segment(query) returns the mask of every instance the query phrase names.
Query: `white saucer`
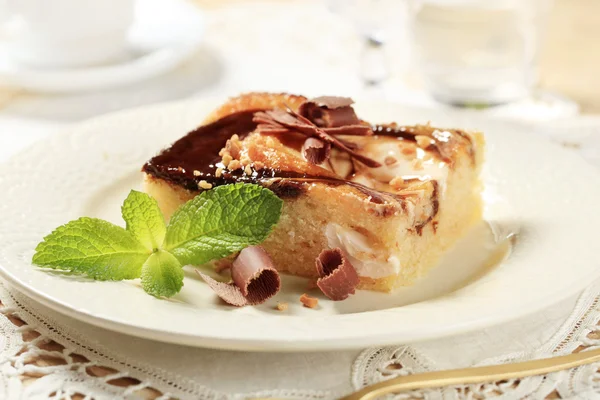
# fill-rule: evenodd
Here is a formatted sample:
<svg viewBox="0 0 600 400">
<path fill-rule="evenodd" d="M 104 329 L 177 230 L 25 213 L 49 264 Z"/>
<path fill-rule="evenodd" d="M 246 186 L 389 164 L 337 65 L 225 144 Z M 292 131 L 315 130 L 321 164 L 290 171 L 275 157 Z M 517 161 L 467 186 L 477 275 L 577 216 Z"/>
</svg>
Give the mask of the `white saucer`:
<svg viewBox="0 0 600 400">
<path fill-rule="evenodd" d="M 136 18 L 129 35 L 129 57 L 119 63 L 86 68 L 60 69 L 40 69 L 19 64 L 8 57 L 0 57 L 0 79 L 2 83 L 32 91 L 43 92 L 77 92 L 101 90 L 136 83 L 162 74 L 176 67 L 191 56 L 200 43 L 204 26 L 202 13 L 198 8 L 181 0 L 147 0 L 136 2 Z M 9 54 L 6 43 L 0 43 L 0 53 Z"/>
</svg>

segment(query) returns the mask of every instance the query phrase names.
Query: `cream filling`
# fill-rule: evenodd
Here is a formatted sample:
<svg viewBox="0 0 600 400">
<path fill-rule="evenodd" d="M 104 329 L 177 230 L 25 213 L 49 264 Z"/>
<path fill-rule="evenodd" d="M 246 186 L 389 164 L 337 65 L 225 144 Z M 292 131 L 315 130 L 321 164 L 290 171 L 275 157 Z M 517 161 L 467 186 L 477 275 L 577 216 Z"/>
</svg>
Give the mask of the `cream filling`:
<svg viewBox="0 0 600 400">
<path fill-rule="evenodd" d="M 449 170 L 448 165 L 433 154 L 420 148 L 414 144 L 388 137 L 379 137 L 370 140 L 363 146 L 363 153 L 380 162 L 382 166 L 378 168 L 361 168 L 348 178 L 353 181 L 375 189 L 390 192 L 402 192 L 390 186 L 390 181 L 397 177 L 401 177 L 405 180 L 417 179 L 423 181 L 436 180 L 438 184 L 438 198 L 443 199 Z M 325 234 L 330 248 L 339 247 L 346 253 L 359 276 L 376 279 L 398 274 L 401 268 L 400 259 L 396 254 L 386 254 L 370 245 L 368 238 L 360 233 L 330 222 L 325 229 Z M 423 200 L 424 190 L 416 189 L 417 193 L 423 192 L 411 201 L 406 201 L 406 214 L 410 224 L 414 224 L 418 220 L 425 219 L 432 211 L 431 203 Z M 344 156 L 332 157 L 332 164 L 335 172 L 342 176 L 346 176 L 352 168 L 351 163 Z M 414 145 L 414 152 L 408 155 L 404 154 L 403 150 Z"/>
<path fill-rule="evenodd" d="M 396 177 L 401 177 L 406 180 L 415 178 L 439 181 L 438 182 L 443 190 L 448 173 L 448 165 L 427 151 L 415 146 L 415 150 L 414 155 L 406 156 L 401 153 L 403 149 L 410 145 L 396 139 L 388 138 L 376 140 L 369 143 L 366 150 L 368 155 L 384 165 L 378 168 L 363 169 L 359 174 L 365 174 L 380 182 L 389 182 Z"/>
<path fill-rule="evenodd" d="M 376 279 L 398 274 L 401 267 L 399 258 L 395 255 L 381 257 L 381 252 L 376 251 L 369 243 L 368 238 L 360 233 L 350 229 L 345 228 L 335 223 L 329 223 L 326 227 L 325 232 L 328 242 L 329 248 L 341 248 L 346 254 L 357 272 L 359 276 Z"/>
</svg>

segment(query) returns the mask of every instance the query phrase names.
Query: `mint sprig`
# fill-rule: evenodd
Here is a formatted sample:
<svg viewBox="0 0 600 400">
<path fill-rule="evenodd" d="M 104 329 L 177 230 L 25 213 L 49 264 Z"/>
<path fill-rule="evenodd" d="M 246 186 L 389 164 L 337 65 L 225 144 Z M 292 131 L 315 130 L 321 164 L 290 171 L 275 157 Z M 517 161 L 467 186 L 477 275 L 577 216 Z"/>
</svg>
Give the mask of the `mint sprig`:
<svg viewBox="0 0 600 400">
<path fill-rule="evenodd" d="M 214 259 L 219 259 L 241 250 L 250 245 L 255 245 L 266 239 L 274 225 L 278 222 L 282 205 L 282 201 L 270 191 L 253 185 L 238 184 L 226 186 L 205 192 L 183 205 L 173 214 L 165 239 L 165 248 L 170 251 L 184 264 L 202 264 Z"/>
<path fill-rule="evenodd" d="M 58 227 L 37 245 L 32 261 L 35 265 L 84 274 L 96 280 L 117 280 L 141 278 L 142 288 L 151 295 L 169 297 L 179 292 L 183 284 L 183 265 L 192 264 L 196 265 L 228 256 L 250 245 L 258 244 L 266 239 L 279 219 L 283 202 L 269 190 L 256 185 L 242 183 L 218 187 L 202 193 L 180 207 L 167 225 L 155 199 L 144 193 L 132 190 L 123 203 L 122 216 L 126 223 L 126 229 L 100 219 L 83 217 Z"/>
</svg>

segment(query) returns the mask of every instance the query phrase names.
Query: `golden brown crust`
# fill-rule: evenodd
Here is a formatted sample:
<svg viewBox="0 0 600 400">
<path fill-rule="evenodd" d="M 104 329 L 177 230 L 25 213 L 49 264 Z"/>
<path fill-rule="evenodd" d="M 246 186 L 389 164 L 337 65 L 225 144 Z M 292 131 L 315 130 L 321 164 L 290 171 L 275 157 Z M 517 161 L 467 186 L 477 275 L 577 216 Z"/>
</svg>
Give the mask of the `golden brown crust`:
<svg viewBox="0 0 600 400">
<path fill-rule="evenodd" d="M 263 92 L 250 92 L 229 99 L 223 104 L 215 110 L 204 120 L 203 124 L 207 124 L 231 114 L 246 110 L 284 108 L 288 105 L 292 110 L 297 111 L 300 105 L 308 99 L 303 96 L 281 93 L 276 94 Z"/>
</svg>

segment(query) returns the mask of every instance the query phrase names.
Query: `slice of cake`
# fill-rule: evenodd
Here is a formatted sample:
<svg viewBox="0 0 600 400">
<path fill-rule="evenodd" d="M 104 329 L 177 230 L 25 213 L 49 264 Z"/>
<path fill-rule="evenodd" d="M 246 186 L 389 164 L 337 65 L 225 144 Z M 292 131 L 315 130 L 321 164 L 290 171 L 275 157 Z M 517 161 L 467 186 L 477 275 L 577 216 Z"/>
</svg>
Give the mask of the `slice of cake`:
<svg viewBox="0 0 600 400">
<path fill-rule="evenodd" d="M 238 181 L 257 183 L 271 189 L 284 200 L 282 216 L 275 230 L 263 245 L 280 271 L 312 278 L 316 278 L 315 259 L 323 249 L 340 247 L 347 255 L 360 276 L 359 288 L 383 291 L 389 291 L 398 286 L 408 285 L 427 272 L 473 223 L 481 219 L 481 205 L 479 173 L 483 158 L 483 136 L 479 133 L 468 133 L 461 130 L 436 128 L 428 125 L 404 126 L 395 124 L 375 125 L 358 119 L 348 98 L 326 97 L 309 100 L 301 96 L 277 94 L 251 93 L 232 99 L 209 115 L 203 125 L 186 135 L 144 165 L 145 190 L 156 199 L 167 219 L 179 206 L 203 190 Z"/>
</svg>

